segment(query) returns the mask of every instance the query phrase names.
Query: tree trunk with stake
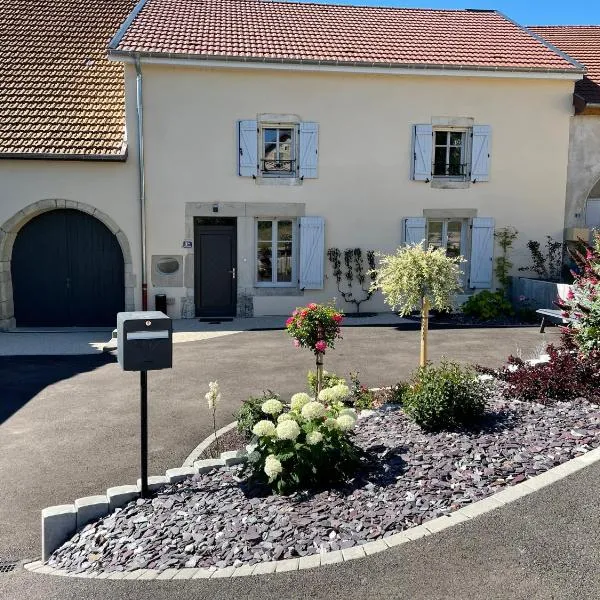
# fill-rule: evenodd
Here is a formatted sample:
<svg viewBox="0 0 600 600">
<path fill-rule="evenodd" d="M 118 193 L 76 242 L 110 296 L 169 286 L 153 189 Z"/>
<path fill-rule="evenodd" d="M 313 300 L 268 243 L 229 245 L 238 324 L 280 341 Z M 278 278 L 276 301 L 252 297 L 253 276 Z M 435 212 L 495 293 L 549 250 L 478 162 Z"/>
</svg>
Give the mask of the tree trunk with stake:
<svg viewBox="0 0 600 600">
<path fill-rule="evenodd" d="M 324 353 L 316 351 L 316 396 L 318 396 L 323 387 L 323 359 Z"/>
<path fill-rule="evenodd" d="M 426 366 L 428 358 L 427 345 L 428 327 L 430 304 L 429 300 L 427 296 L 422 296 L 421 323 L 421 335 L 420 358 L 420 366 L 422 367 Z"/>
</svg>

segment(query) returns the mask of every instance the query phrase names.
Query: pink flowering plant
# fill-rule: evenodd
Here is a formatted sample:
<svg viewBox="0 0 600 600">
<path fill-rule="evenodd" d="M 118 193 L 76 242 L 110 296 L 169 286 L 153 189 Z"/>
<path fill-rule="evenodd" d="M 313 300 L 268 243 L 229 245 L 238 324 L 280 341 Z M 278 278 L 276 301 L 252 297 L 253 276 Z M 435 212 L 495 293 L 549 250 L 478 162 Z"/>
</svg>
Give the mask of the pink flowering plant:
<svg viewBox="0 0 600 600">
<path fill-rule="evenodd" d="M 574 258 L 579 268 L 579 273 L 573 273 L 575 279 L 571 289 L 565 299 L 560 301 L 559 305 L 563 311 L 563 316 L 572 319 L 572 326 L 566 332 L 581 354 L 588 356 L 592 354 L 600 355 L 600 233 L 596 233 L 593 246 L 586 247 L 584 251 L 575 253 Z"/>
<path fill-rule="evenodd" d="M 296 308 L 286 322 L 287 331 L 294 339 L 294 344 L 298 347 L 308 348 L 316 354 L 319 353 L 324 354 L 328 348 L 333 349 L 336 339 L 341 337 L 340 332 L 344 314 L 331 305 L 325 305 L 312 303 L 304 307 Z"/>
<path fill-rule="evenodd" d="M 323 389 L 323 357 L 328 348 L 334 349 L 336 339 L 341 338 L 340 332 L 343 319 L 343 313 L 330 304 L 326 305 L 311 303 L 304 307 L 296 308 L 286 322 L 287 331 L 294 339 L 294 346 L 307 348 L 314 352 L 316 360 L 317 384 L 316 389 L 317 394 Z"/>
</svg>

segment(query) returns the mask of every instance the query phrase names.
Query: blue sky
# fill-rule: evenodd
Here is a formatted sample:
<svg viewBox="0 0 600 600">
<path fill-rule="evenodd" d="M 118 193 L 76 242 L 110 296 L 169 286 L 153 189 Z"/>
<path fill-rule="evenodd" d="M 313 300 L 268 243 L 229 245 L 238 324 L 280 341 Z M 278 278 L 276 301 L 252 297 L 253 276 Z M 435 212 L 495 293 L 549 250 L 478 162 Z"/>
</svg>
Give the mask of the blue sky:
<svg viewBox="0 0 600 600">
<path fill-rule="evenodd" d="M 353 4 L 360 5 L 458 9 L 466 8 L 485 9 L 496 9 L 523 25 L 568 24 L 595 24 L 600 25 L 600 0 L 528 0 L 334 0 L 330 3 L 339 4 Z M 326 0 L 316 0 L 321 2 Z"/>
</svg>

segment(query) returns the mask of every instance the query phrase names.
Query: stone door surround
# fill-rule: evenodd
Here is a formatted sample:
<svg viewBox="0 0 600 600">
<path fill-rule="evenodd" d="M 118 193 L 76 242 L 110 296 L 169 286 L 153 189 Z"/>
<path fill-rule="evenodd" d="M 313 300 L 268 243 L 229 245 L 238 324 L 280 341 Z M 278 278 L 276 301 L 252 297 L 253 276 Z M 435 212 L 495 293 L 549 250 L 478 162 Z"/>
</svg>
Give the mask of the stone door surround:
<svg viewBox="0 0 600 600">
<path fill-rule="evenodd" d="M 32 219 L 45 212 L 60 209 L 74 209 L 90 214 L 101 222 L 116 236 L 122 251 L 124 262 L 125 284 L 125 311 L 134 310 L 134 297 L 135 279 L 133 272 L 131 249 L 126 235 L 121 229 L 109 216 L 92 206 L 81 202 L 62 199 L 44 199 L 24 207 L 0 226 L 0 330 L 7 330 L 15 327 L 13 295 L 11 272 L 11 262 L 13 245 L 21 228 Z"/>
</svg>

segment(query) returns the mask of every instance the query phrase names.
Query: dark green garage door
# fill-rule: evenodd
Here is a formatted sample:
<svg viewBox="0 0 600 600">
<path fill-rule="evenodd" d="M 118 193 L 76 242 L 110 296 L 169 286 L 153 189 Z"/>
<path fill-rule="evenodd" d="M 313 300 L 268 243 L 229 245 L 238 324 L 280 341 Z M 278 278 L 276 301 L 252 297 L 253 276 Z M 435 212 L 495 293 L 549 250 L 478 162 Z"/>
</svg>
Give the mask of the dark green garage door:
<svg viewBox="0 0 600 600">
<path fill-rule="evenodd" d="M 11 265 L 16 326 L 116 326 L 116 313 L 124 309 L 124 268 L 122 251 L 115 235 L 100 221 L 85 213 L 68 209 L 47 212 L 31 220 L 19 232 L 14 244 Z"/>
</svg>

